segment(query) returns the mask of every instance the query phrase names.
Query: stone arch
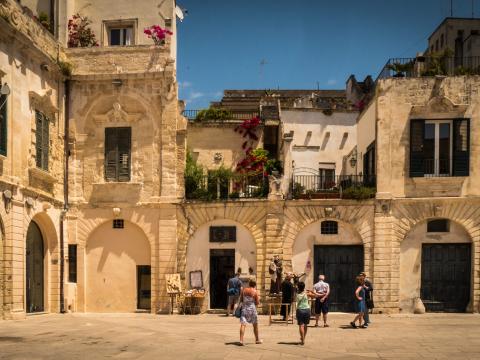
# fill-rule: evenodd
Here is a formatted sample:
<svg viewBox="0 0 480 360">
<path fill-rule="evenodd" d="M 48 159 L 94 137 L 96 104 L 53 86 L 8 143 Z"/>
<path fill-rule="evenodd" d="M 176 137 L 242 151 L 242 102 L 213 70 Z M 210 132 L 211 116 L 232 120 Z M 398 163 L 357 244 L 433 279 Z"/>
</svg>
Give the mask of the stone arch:
<svg viewBox="0 0 480 360">
<path fill-rule="evenodd" d="M 445 201 L 440 200 L 428 202 L 399 202 L 394 206 L 393 211 L 395 219 L 393 226 L 392 249 L 392 254 L 400 254 L 402 242 L 412 229 L 419 224 L 433 218 L 443 218 L 454 222 L 462 226 L 470 238 L 472 243 L 472 269 L 471 290 L 472 288 L 471 307 L 473 312 L 480 312 L 480 275 L 478 269 L 478 265 L 480 262 L 480 204 L 479 200 L 450 199 Z M 392 264 L 392 279 L 399 284 L 400 265 L 400 261 L 394 261 Z M 392 299 L 400 300 L 399 288 L 394 288 L 392 295 Z"/>
<path fill-rule="evenodd" d="M 251 234 L 256 246 L 256 266 L 255 273 L 262 274 L 265 264 L 265 230 L 266 208 L 258 203 L 239 202 L 232 204 L 210 204 L 182 205 L 177 216 L 178 221 L 177 270 L 181 275 L 184 287 L 187 285 L 185 277 L 186 269 L 186 259 L 188 242 L 196 231 L 203 225 L 219 219 L 227 219 L 240 224 L 246 228 Z M 258 288 L 261 288 L 264 275 L 257 277 Z"/>
<path fill-rule="evenodd" d="M 79 284 L 85 294 L 85 310 L 89 312 L 134 312 L 137 308 L 137 266 L 152 266 L 152 248 L 147 236 L 141 227 L 130 221 L 124 219 L 124 229 L 114 229 L 111 223 L 107 221 L 100 224 L 90 233 L 84 245 L 84 255 L 85 277 Z M 150 306 L 153 300 L 150 299 Z"/>
<path fill-rule="evenodd" d="M 286 208 L 285 213 L 285 222 L 283 230 L 284 247 L 284 265 L 288 269 L 292 269 L 293 246 L 297 237 L 304 228 L 310 224 L 324 220 L 332 220 L 348 224 L 359 236 L 364 247 L 364 265 L 367 272 L 372 273 L 373 244 L 374 240 L 374 211 L 373 202 L 366 202 L 360 205 L 353 203 L 337 206 L 328 204 L 324 205 L 313 205 L 291 206 Z"/>
<path fill-rule="evenodd" d="M 292 253 L 291 268 L 296 273 L 300 273 L 307 272 L 306 278 L 304 279 L 305 283 L 310 285 L 316 282 L 314 276 L 314 269 L 315 265 L 314 256 L 314 245 L 360 245 L 364 246 L 363 257 L 363 262 L 369 256 L 369 250 L 364 245 L 363 239 L 355 228 L 342 220 L 331 218 L 324 218 L 312 222 L 300 229 L 292 245 Z M 338 225 L 338 235 L 320 235 L 320 226 L 323 221 L 335 221 Z M 311 267 L 310 271 L 306 268 L 308 262 Z M 359 269 L 361 272 L 363 269 Z"/>
<path fill-rule="evenodd" d="M 51 312 L 59 312 L 60 308 L 59 290 L 60 286 L 60 251 L 58 235 L 58 228 L 48 213 L 44 211 L 40 211 L 32 214 L 26 218 L 26 230 L 33 221 L 38 227 L 42 236 L 44 244 L 44 311 Z M 25 231 L 24 237 L 25 245 L 27 233 Z M 23 268 L 25 275 L 26 267 L 26 263 Z M 24 292 L 26 295 L 26 287 Z"/>
<path fill-rule="evenodd" d="M 214 289 L 216 288 L 215 284 L 220 282 L 221 295 L 225 295 L 225 289 L 226 283 L 236 270 L 241 268 L 242 278 L 249 277 L 249 268 L 251 267 L 253 271 L 252 276 L 256 276 L 257 246 L 250 230 L 245 226 L 239 222 L 228 219 L 215 219 L 198 227 L 187 243 L 186 266 L 185 276 L 187 288 L 190 288 L 189 277 L 189 271 L 201 270 L 203 278 L 203 286 L 207 291 L 204 306 L 210 305 L 210 301 L 212 294 L 210 277 L 210 251 L 230 249 L 234 249 L 234 256 L 235 260 L 231 270 L 231 274 L 227 272 L 219 273 L 222 278 L 215 278 Z M 209 241 L 209 232 L 210 226 L 236 226 L 236 242 L 214 243 Z"/>
</svg>

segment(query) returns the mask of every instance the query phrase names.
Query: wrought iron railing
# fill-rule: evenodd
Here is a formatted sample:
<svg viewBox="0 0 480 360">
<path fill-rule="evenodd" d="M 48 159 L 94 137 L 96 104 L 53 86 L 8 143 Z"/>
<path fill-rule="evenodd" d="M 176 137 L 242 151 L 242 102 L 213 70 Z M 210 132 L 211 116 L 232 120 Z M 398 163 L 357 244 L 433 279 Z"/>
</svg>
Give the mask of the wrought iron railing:
<svg viewBox="0 0 480 360">
<path fill-rule="evenodd" d="M 219 118 L 207 118 L 204 120 L 211 121 L 219 121 L 217 122 L 226 121 L 239 121 L 248 120 L 254 117 L 259 116 L 259 112 L 245 111 L 237 111 L 233 112 L 227 111 L 228 114 Z M 197 119 L 198 115 L 202 110 L 184 110 L 181 115 L 185 116 L 189 121 L 194 121 Z"/>
<path fill-rule="evenodd" d="M 207 201 L 249 198 L 264 198 L 268 196 L 269 186 L 268 177 L 261 174 L 252 175 L 240 175 L 236 174 L 229 176 L 218 176 L 206 175 L 196 179 L 185 177 L 185 196 L 187 200 L 198 200 Z"/>
<path fill-rule="evenodd" d="M 376 192 L 376 177 L 373 175 L 366 176 L 360 175 L 341 175 L 333 176 L 311 175 L 293 175 L 291 185 L 291 194 L 294 199 L 301 199 L 316 198 L 320 199 L 331 198 L 355 198 L 364 199 L 374 197 Z"/>
<path fill-rule="evenodd" d="M 414 58 L 393 58 L 389 59 L 381 71 L 377 79 L 381 79 L 393 77 L 416 77 L 442 75 L 446 76 L 467 75 L 480 75 L 480 57 L 453 57 L 441 56 L 421 56 Z"/>
</svg>

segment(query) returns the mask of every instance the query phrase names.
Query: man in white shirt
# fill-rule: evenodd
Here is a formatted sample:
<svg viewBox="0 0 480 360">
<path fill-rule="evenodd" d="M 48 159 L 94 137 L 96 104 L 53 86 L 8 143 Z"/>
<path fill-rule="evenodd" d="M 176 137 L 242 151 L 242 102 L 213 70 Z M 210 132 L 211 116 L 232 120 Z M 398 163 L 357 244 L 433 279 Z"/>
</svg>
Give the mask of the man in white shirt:
<svg viewBox="0 0 480 360">
<path fill-rule="evenodd" d="M 318 327 L 319 317 L 320 319 L 320 314 L 323 314 L 324 327 L 328 327 L 327 321 L 328 309 L 328 297 L 330 292 L 330 288 L 329 284 L 325 282 L 325 275 L 321 274 L 323 275 L 319 275 L 319 282 L 315 283 L 313 288 L 316 297 L 315 306 L 315 318 L 316 320 L 315 327 Z"/>
</svg>

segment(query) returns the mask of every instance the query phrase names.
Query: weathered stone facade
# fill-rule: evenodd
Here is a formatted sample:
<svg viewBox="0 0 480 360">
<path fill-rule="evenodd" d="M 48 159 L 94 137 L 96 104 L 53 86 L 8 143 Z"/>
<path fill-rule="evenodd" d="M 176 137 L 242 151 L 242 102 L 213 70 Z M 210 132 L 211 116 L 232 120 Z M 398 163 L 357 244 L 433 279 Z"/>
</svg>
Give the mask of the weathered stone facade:
<svg viewBox="0 0 480 360">
<path fill-rule="evenodd" d="M 63 76 L 58 65 L 58 60 L 64 58 L 54 38 L 41 26 L 30 18 L 15 1 L 1 1 L 0 6 L 0 84 L 7 83 L 12 91 L 6 100 L 7 112 L 6 155 L 0 157 L 0 189 L 3 193 L 0 210 L 1 234 L 0 267 L 0 297 L 2 304 L 0 316 L 8 319 L 23 317 L 26 311 L 25 294 L 25 240 L 29 226 L 34 222 L 38 225 L 44 239 L 44 257 L 45 291 L 43 299 L 44 311 L 59 312 L 60 250 L 59 244 L 62 210 L 63 212 L 64 136 Z M 35 111 L 43 113 L 48 119 L 48 167 L 44 169 L 37 168 L 36 131 Z"/>
</svg>

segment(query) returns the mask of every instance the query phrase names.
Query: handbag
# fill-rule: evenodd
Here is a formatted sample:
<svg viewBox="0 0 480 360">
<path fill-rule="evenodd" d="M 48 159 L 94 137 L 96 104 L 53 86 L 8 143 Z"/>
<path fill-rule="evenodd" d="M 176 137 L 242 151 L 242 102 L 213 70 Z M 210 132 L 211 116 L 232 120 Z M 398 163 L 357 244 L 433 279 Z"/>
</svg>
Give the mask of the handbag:
<svg viewBox="0 0 480 360">
<path fill-rule="evenodd" d="M 234 314 L 236 318 L 240 318 L 241 316 L 242 308 L 243 304 L 241 303 L 239 303 L 236 308 Z"/>
</svg>

